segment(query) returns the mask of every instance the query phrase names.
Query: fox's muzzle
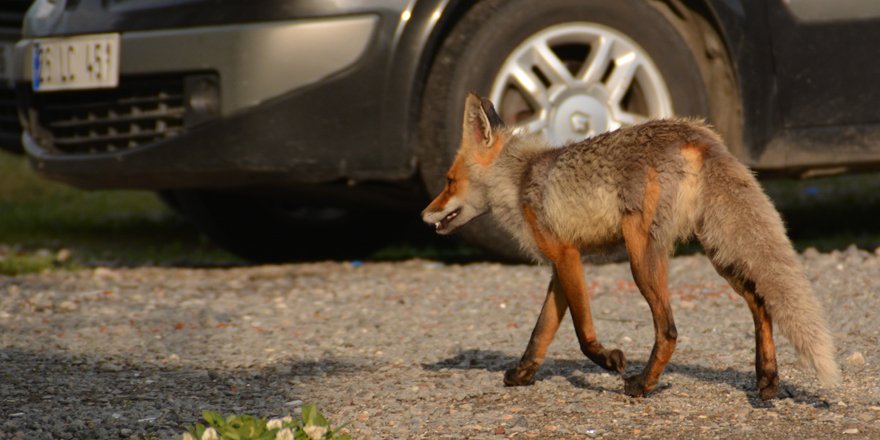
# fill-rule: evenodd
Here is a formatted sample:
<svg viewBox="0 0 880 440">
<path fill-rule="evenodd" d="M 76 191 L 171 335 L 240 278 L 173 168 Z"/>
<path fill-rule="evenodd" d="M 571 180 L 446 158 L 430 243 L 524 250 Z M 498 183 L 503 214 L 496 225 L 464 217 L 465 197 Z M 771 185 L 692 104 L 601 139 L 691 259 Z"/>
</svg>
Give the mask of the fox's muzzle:
<svg viewBox="0 0 880 440">
<path fill-rule="evenodd" d="M 460 225 L 453 224 L 462 211 L 462 207 L 454 198 L 449 198 L 445 192 L 439 195 L 422 213 L 422 218 L 424 222 L 434 227 L 436 232 L 444 235 L 450 233 Z"/>
</svg>

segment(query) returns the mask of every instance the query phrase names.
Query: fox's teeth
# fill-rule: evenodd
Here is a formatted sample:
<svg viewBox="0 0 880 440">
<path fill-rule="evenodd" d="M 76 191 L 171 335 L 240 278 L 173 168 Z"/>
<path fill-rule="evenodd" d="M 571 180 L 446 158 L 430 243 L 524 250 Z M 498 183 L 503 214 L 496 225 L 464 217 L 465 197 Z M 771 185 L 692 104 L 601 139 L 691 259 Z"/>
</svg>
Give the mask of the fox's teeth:
<svg viewBox="0 0 880 440">
<path fill-rule="evenodd" d="M 441 224 L 441 222 L 436 222 L 434 223 L 435 229 L 439 229 Z"/>
</svg>

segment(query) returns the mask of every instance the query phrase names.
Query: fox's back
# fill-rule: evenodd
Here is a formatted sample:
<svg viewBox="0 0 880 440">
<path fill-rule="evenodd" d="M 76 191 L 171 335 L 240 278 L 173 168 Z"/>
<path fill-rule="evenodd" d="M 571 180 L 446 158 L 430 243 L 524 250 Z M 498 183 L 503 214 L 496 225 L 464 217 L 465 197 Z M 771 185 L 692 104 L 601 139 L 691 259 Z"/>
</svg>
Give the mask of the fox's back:
<svg viewBox="0 0 880 440">
<path fill-rule="evenodd" d="M 531 171 L 524 181 L 523 202 L 533 207 L 544 224 L 562 239 L 586 247 L 606 245 L 621 240 L 620 221 L 624 213 L 643 210 L 652 185 L 656 187 L 655 226 L 659 234 L 669 236 L 669 241 L 692 232 L 694 218 L 698 210 L 696 193 L 700 190 L 697 174 L 702 163 L 689 156 L 689 149 L 698 150 L 700 155 L 710 152 L 726 154 L 718 136 L 702 122 L 683 119 L 656 120 L 602 134 L 583 141 L 545 152 L 534 160 Z"/>
</svg>

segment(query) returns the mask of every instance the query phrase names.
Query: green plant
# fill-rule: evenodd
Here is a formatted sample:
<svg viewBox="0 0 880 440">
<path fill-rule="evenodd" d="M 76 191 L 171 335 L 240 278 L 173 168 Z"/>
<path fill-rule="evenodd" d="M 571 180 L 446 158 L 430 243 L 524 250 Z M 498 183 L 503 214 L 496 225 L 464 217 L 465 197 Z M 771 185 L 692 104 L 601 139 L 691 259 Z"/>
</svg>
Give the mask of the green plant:
<svg viewBox="0 0 880 440">
<path fill-rule="evenodd" d="M 317 410 L 316 404 L 303 405 L 301 419 L 295 420 L 290 416 L 280 419 L 268 420 L 264 418 L 257 418 L 246 415 L 231 415 L 225 418 L 217 412 L 207 411 L 202 414 L 208 426 L 199 423 L 189 429 L 183 436 L 184 440 L 349 440 L 350 436 L 346 434 L 339 434 L 340 427 L 333 429 L 329 421 Z"/>
</svg>

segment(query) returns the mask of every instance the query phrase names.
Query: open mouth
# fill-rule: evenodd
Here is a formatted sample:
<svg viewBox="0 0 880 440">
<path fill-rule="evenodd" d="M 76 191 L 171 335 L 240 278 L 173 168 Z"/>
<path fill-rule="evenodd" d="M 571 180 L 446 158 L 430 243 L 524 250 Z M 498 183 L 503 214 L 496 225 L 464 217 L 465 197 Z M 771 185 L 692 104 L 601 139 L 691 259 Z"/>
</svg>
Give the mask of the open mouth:
<svg viewBox="0 0 880 440">
<path fill-rule="evenodd" d="M 451 221 L 455 219 L 461 212 L 461 208 L 458 208 L 447 215 L 439 221 L 434 223 L 435 231 L 441 231 L 445 229 Z"/>
</svg>

